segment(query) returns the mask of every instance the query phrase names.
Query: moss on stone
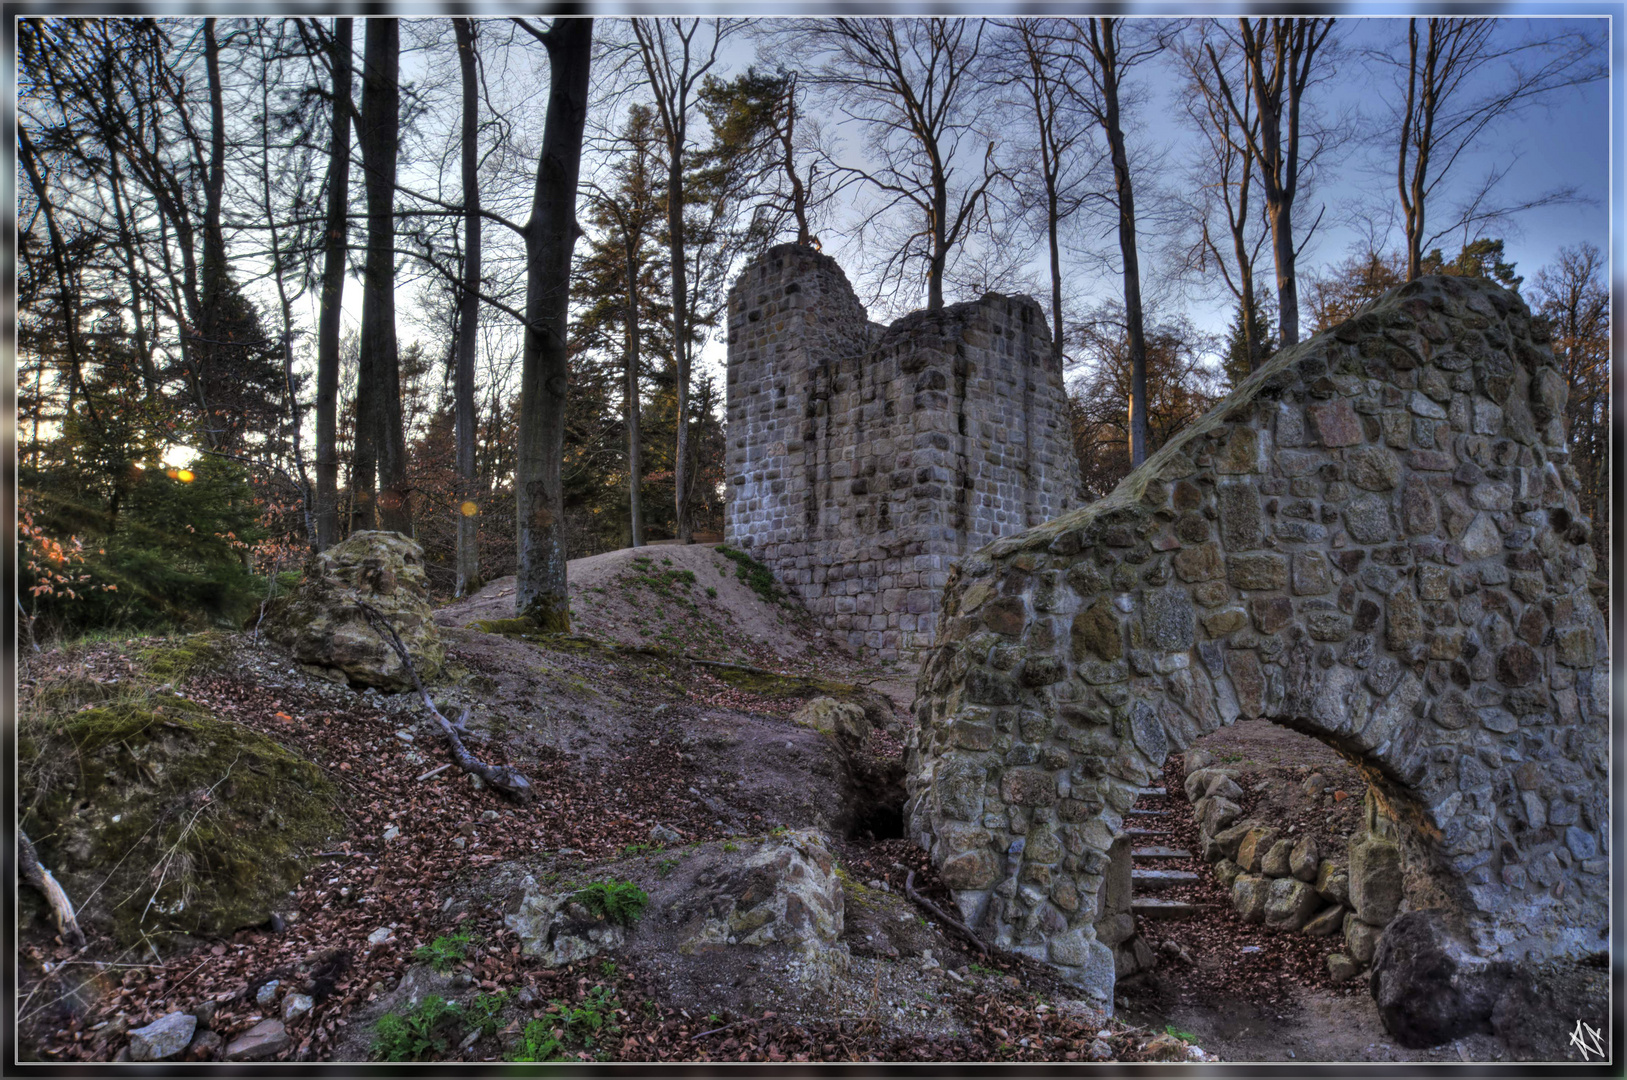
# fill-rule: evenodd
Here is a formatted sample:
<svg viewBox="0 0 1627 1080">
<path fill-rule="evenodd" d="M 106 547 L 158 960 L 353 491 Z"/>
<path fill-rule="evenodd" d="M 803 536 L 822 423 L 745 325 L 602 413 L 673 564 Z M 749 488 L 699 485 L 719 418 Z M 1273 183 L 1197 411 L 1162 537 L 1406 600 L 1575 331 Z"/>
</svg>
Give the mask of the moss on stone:
<svg viewBox="0 0 1627 1080">
<path fill-rule="evenodd" d="M 537 627 L 535 632 L 543 634 L 569 634 L 570 628 L 569 599 L 547 595 L 535 597 L 527 606 L 523 614 Z"/>
<path fill-rule="evenodd" d="M 19 747 L 23 757 L 22 823 L 73 898 L 91 897 L 81 917 L 107 928 L 124 944 L 139 942 L 144 933 L 222 934 L 264 921 L 303 875 L 305 856 L 341 830 L 330 809 L 338 794 L 318 768 L 254 730 L 218 719 L 201 706 L 182 698 L 154 696 L 136 703 L 124 702 L 29 724 Z M 31 759 L 63 762 L 64 769 L 27 769 Z"/>
<path fill-rule="evenodd" d="M 207 631 L 189 635 L 141 651 L 138 655 L 146 674 L 156 682 L 179 683 L 201 670 L 219 665 L 229 652 L 231 635 L 222 631 Z"/>
<path fill-rule="evenodd" d="M 859 693 L 858 688 L 850 684 L 826 679 L 779 674 L 765 671 L 726 667 L 707 667 L 708 671 L 731 686 L 760 696 L 785 699 L 824 696 L 836 697 L 845 700 L 851 700 Z"/>
</svg>

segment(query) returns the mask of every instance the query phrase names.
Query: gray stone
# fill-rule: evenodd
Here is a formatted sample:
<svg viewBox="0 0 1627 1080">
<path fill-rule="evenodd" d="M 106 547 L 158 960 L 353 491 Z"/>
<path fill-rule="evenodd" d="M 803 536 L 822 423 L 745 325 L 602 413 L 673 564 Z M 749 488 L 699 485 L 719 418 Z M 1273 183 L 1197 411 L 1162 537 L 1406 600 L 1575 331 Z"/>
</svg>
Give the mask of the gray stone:
<svg viewBox="0 0 1627 1080">
<path fill-rule="evenodd" d="M 1367 835 L 1352 837 L 1349 847 L 1349 886 L 1350 902 L 1361 920 L 1375 926 L 1384 926 L 1394 917 L 1403 897 L 1403 880 L 1399 847 L 1395 843 Z"/>
<path fill-rule="evenodd" d="M 1468 943 L 1459 940 L 1448 928 L 1441 912 L 1431 910 L 1408 913 L 1395 920 L 1380 939 L 1373 961 L 1372 994 L 1386 1028 L 1403 1046 L 1416 1049 L 1439 1045 L 1472 1033 L 1490 1031 L 1490 1020 L 1498 999 L 1509 985 L 1511 973 L 1506 964 L 1482 960 Z"/>
<path fill-rule="evenodd" d="M 1216 485 L 1222 544 L 1227 552 L 1249 551 L 1259 547 L 1263 538 L 1260 500 L 1257 487 L 1252 483 L 1221 483 Z"/>
<path fill-rule="evenodd" d="M 1324 595 L 1332 590 L 1331 569 L 1325 556 L 1321 552 L 1302 551 L 1294 553 L 1292 563 L 1293 592 L 1297 595 Z"/>
<path fill-rule="evenodd" d="M 165 1060 L 183 1052 L 192 1040 L 197 1024 L 196 1017 L 185 1013 L 172 1012 L 145 1026 L 130 1030 L 130 1059 L 137 1062 Z"/>
<path fill-rule="evenodd" d="M 1228 560 L 1227 575 L 1228 583 L 1235 588 L 1247 590 L 1275 590 L 1285 588 L 1288 583 L 1288 562 L 1284 555 L 1272 553 L 1245 553 L 1231 556 Z"/>
<path fill-rule="evenodd" d="M 1340 953 L 1331 953 L 1327 959 L 1327 966 L 1331 980 L 1335 983 L 1341 983 L 1347 981 L 1356 975 L 1359 970 L 1350 957 Z"/>
<path fill-rule="evenodd" d="M 1388 501 L 1376 494 L 1368 494 L 1353 501 L 1345 507 L 1344 516 L 1347 531 L 1356 541 L 1366 544 L 1382 543 L 1389 540 L 1393 534 L 1390 518 Z"/>
<path fill-rule="evenodd" d="M 1320 899 L 1311 885 L 1293 878 L 1280 877 L 1271 880 L 1264 910 L 1264 922 L 1267 927 L 1280 930 L 1299 930 L 1305 926 L 1320 905 Z"/>
<path fill-rule="evenodd" d="M 340 680 L 393 692 L 413 689 L 411 679 L 393 648 L 373 628 L 356 604 L 362 600 L 380 611 L 398 633 L 422 680 L 431 681 L 439 675 L 446 659 L 427 590 L 422 546 L 397 532 L 357 531 L 338 544 L 306 560 L 302 580 L 293 592 L 272 602 L 264 622 L 268 636 L 291 649 L 297 662 L 330 672 Z"/>
<path fill-rule="evenodd" d="M 282 1018 L 285 1023 L 292 1023 L 310 1012 L 314 1007 L 314 1000 L 310 995 L 295 993 L 291 993 L 284 998 L 282 1012 Z"/>
<path fill-rule="evenodd" d="M 1289 868 L 1292 875 L 1302 881 L 1313 883 L 1317 881 L 1320 860 L 1318 846 L 1314 837 L 1307 835 L 1294 843 L 1289 858 Z"/>
<path fill-rule="evenodd" d="M 1365 965 L 1371 962 L 1379 939 L 1383 932 L 1383 928 L 1373 926 L 1359 919 L 1354 912 L 1349 912 L 1344 916 L 1343 927 L 1346 950 L 1357 963 Z"/>
<path fill-rule="evenodd" d="M 1281 839 L 1272 844 L 1270 848 L 1260 859 L 1260 872 L 1269 877 L 1287 877 L 1290 873 L 1290 853 L 1293 847 L 1293 840 Z"/>
<path fill-rule="evenodd" d="M 280 1020 L 269 1018 L 260 1022 L 227 1044 L 223 1059 L 230 1061 L 255 1061 L 274 1057 L 290 1047 L 292 1042 Z"/>
<path fill-rule="evenodd" d="M 1432 535 L 1438 527 L 1438 517 L 1435 497 L 1426 481 L 1420 475 L 1414 474 L 1407 478 L 1402 488 L 1400 507 L 1402 528 L 1408 535 Z"/>
<path fill-rule="evenodd" d="M 1270 893 L 1271 879 L 1255 874 L 1240 873 L 1233 881 L 1231 887 L 1232 905 L 1238 916 L 1248 923 L 1264 923 L 1266 906 Z"/>
<path fill-rule="evenodd" d="M 1318 439 L 1324 446 L 1335 447 L 1350 445 L 1361 442 L 1363 438 L 1361 425 L 1348 400 L 1344 398 L 1337 398 L 1324 403 L 1311 405 L 1306 411 Z"/>
<path fill-rule="evenodd" d="M 1323 859 L 1319 862 L 1315 884 L 1318 893 L 1330 903 L 1349 904 L 1348 874 L 1346 869 L 1327 859 Z"/>
<path fill-rule="evenodd" d="M 1475 515 L 1458 542 L 1468 560 L 1487 559 L 1502 552 L 1502 538 L 1491 518 L 1485 512 Z"/>
<path fill-rule="evenodd" d="M 1348 475 L 1351 483 L 1365 490 L 1377 492 L 1386 492 L 1394 489 L 1399 482 L 1402 470 L 1401 462 L 1393 452 L 1383 446 L 1364 446 L 1348 452 L 1346 459 Z"/>
<path fill-rule="evenodd" d="M 1345 909 L 1338 904 L 1327 907 L 1304 924 L 1302 931 L 1309 936 L 1320 937 L 1328 937 L 1340 932 L 1344 921 Z"/>
<path fill-rule="evenodd" d="M 1148 591 L 1143 600 L 1142 616 L 1143 630 L 1147 646 L 1154 649 L 1175 650 L 1190 649 L 1194 642 L 1194 616 L 1191 601 L 1184 589 L 1167 588 Z"/>
</svg>

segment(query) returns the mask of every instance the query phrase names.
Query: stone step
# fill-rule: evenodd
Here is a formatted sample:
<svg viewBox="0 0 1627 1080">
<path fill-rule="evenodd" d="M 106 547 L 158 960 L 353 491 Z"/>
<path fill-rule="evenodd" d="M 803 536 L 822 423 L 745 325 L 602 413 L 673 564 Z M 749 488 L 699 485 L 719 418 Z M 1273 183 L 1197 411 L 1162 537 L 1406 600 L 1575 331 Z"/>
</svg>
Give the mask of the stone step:
<svg viewBox="0 0 1627 1080">
<path fill-rule="evenodd" d="M 1141 796 L 1162 797 L 1167 794 L 1167 789 L 1162 786 L 1138 789 Z"/>
<path fill-rule="evenodd" d="M 1167 835 L 1167 830 L 1131 827 L 1125 830 L 1126 835 L 1133 839 L 1148 839 Z"/>
<path fill-rule="evenodd" d="M 1168 815 L 1171 811 L 1158 809 L 1146 809 L 1133 807 L 1125 811 L 1125 815 L 1132 816 L 1145 817 L 1164 816 Z"/>
<path fill-rule="evenodd" d="M 1132 857 L 1136 859 L 1161 860 L 1180 860 L 1189 859 L 1193 856 L 1188 850 L 1163 846 L 1151 846 L 1132 849 Z"/>
<path fill-rule="evenodd" d="M 1136 868 L 1131 870 L 1132 884 L 1144 887 L 1156 887 L 1200 881 L 1200 875 L 1194 872 L 1175 870 L 1153 870 Z"/>
<path fill-rule="evenodd" d="M 1145 897 L 1133 898 L 1131 910 L 1134 916 L 1149 918 L 1181 918 L 1196 914 L 1205 909 L 1210 905 L 1198 905 L 1183 901 L 1167 900 Z"/>
</svg>

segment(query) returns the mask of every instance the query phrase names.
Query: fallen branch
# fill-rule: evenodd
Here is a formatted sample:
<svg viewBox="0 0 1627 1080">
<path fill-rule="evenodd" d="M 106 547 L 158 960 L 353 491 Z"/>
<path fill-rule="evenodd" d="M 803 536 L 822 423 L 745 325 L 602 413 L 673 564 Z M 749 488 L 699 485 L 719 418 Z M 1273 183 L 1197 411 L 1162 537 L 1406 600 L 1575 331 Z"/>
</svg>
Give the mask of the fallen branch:
<svg viewBox="0 0 1627 1080">
<path fill-rule="evenodd" d="M 913 888 L 914 871 L 910 870 L 906 875 L 905 892 L 908 898 L 928 911 L 946 925 L 955 930 L 973 944 L 985 955 L 990 954 L 990 947 L 963 923 L 949 916 Z"/>
<path fill-rule="evenodd" d="M 22 878 L 45 898 L 52 911 L 58 930 L 64 938 L 80 949 L 86 945 L 84 934 L 79 928 L 73 908 L 66 894 L 50 872 L 40 864 L 34 847 L 26 834 L 19 831 L 19 871 Z"/>
<path fill-rule="evenodd" d="M 451 763 L 447 763 L 426 772 L 416 778 L 416 782 L 421 782 L 433 777 L 443 772 L 452 767 Z"/>
<path fill-rule="evenodd" d="M 691 1037 L 690 1041 L 697 1041 L 705 1037 L 719 1033 L 744 1024 L 753 1024 L 759 1022 L 759 1018 L 745 1018 L 708 1031 L 699 1033 Z"/>
<path fill-rule="evenodd" d="M 488 785 L 519 802 L 529 802 L 535 795 L 534 789 L 523 775 L 505 766 L 491 766 L 480 761 L 468 752 L 458 734 L 469 715 L 467 707 L 455 726 L 437 709 L 424 687 L 405 647 L 394 628 L 380 611 L 364 601 L 356 600 L 356 604 L 373 628 L 395 651 L 406 668 L 426 708 L 438 723 L 455 763 L 464 771 L 477 776 Z"/>
</svg>

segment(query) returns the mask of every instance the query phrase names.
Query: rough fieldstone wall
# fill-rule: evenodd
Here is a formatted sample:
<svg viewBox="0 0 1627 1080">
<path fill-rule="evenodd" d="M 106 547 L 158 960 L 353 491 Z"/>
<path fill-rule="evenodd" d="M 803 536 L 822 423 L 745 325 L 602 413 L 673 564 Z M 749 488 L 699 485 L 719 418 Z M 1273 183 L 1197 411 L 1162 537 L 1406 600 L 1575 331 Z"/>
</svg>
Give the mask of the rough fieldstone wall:
<svg viewBox="0 0 1627 1080">
<path fill-rule="evenodd" d="M 1517 958 L 1603 949 L 1607 904 L 1608 647 L 1606 626 L 1589 594 L 1595 564 L 1564 439 L 1565 380 L 1520 298 L 1476 279 L 1430 277 L 1394 291 L 1352 320 L 1276 357 L 1199 422 L 1164 446 L 1105 499 L 962 559 L 946 588 L 940 637 L 919 676 L 915 741 L 909 752 L 907 821 L 953 891 L 967 923 L 997 943 L 1050 962 L 1088 990 L 1111 1001 L 1113 957 L 1092 929 L 1109 851 L 1139 790 L 1153 783 L 1167 755 L 1240 716 L 1265 717 L 1319 738 L 1357 762 L 1400 827 L 1408 906 L 1448 910 L 1481 954 Z"/>
<path fill-rule="evenodd" d="M 952 560 L 970 550 L 1048 520 L 1074 506 L 1077 476 L 1059 367 L 1050 359 L 1050 335 L 1041 310 L 1030 298 L 989 294 L 978 301 L 906 316 L 884 329 L 871 324 L 835 260 L 807 248 L 782 244 L 746 267 L 730 293 L 727 382 L 728 494 L 724 538 L 765 563 L 829 627 L 884 659 L 918 659 L 935 639 L 942 592 Z"/>
</svg>

